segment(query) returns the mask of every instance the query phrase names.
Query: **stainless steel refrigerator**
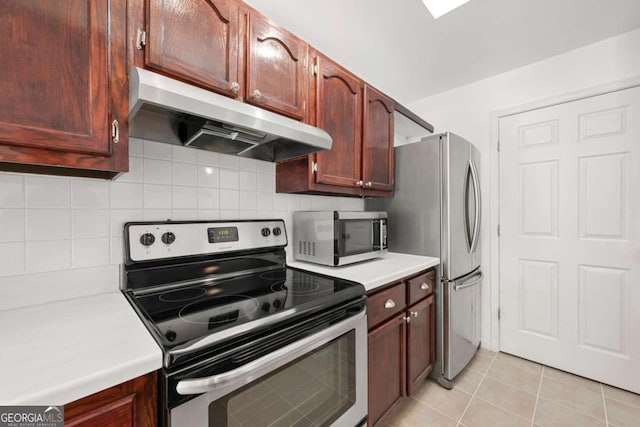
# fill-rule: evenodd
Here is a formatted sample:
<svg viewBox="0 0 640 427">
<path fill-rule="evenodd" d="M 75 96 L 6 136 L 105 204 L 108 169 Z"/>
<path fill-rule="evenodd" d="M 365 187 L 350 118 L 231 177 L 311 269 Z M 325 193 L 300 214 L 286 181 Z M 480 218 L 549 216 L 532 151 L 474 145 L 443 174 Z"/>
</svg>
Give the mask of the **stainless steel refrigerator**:
<svg viewBox="0 0 640 427">
<path fill-rule="evenodd" d="M 433 374 L 441 385 L 451 389 L 455 378 L 471 360 L 480 345 L 480 292 L 482 279 L 480 246 L 481 200 L 479 177 L 480 152 L 470 143 L 457 135 L 448 132 L 423 138 L 418 142 L 395 147 L 395 196 L 389 199 L 373 199 L 365 201 L 367 210 L 384 210 L 388 212 L 388 239 L 389 251 L 439 257 L 440 262 L 437 274 L 440 278 L 436 287 L 437 309 L 437 360 Z"/>
</svg>

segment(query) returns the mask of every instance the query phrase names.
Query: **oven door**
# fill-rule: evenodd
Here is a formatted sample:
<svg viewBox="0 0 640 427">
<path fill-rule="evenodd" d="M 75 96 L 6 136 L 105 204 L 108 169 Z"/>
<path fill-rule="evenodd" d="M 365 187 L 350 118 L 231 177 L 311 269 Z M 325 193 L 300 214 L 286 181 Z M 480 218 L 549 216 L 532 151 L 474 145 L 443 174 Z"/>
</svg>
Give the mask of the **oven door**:
<svg viewBox="0 0 640 427">
<path fill-rule="evenodd" d="M 367 414 L 367 367 L 366 312 L 364 308 L 359 313 L 232 370 L 207 377 L 199 377 L 195 372 L 193 378 L 182 376 L 175 386 L 178 395 L 195 397 L 169 410 L 170 427 L 289 426 L 338 426 L 351 427 L 363 425 Z"/>
</svg>

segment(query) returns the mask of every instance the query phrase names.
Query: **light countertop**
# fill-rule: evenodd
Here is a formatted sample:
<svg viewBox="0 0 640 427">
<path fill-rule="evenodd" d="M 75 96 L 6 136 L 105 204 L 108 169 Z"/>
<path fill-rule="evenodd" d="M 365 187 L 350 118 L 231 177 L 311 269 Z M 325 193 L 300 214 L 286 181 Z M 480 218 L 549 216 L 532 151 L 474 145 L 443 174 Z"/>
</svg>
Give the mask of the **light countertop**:
<svg viewBox="0 0 640 427">
<path fill-rule="evenodd" d="M 124 296 L 119 292 L 113 292 L 0 312 L 0 341 L 3 347 L 0 357 L 0 377 L 3 385 L 0 389 L 0 405 L 38 404 L 47 405 L 62 405 L 158 369 L 162 366 L 162 352 Z"/>
<path fill-rule="evenodd" d="M 360 283 L 364 285 L 367 291 L 373 290 L 380 286 L 387 284 L 435 266 L 439 265 L 439 258 L 413 255 L 390 252 L 385 257 L 338 267 L 326 266 L 307 262 L 297 261 L 292 261 L 287 263 L 288 266 L 334 277 L 342 278 Z"/>
</svg>

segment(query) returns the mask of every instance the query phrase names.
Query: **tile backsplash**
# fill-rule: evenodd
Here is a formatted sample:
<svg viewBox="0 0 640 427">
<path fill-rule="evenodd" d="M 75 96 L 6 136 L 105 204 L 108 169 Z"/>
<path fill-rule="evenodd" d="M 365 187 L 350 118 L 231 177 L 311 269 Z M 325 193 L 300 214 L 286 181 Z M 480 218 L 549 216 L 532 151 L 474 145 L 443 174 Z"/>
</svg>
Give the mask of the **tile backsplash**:
<svg viewBox="0 0 640 427">
<path fill-rule="evenodd" d="M 151 220 L 207 220 L 249 218 L 283 218 L 290 234 L 292 212 L 298 210 L 364 210 L 362 199 L 336 197 L 275 194 L 275 164 L 160 143 L 130 139 L 130 171 L 113 181 L 0 172 L 0 310 L 99 293 L 118 289 L 119 266 L 122 262 L 122 225 L 128 221 Z"/>
</svg>

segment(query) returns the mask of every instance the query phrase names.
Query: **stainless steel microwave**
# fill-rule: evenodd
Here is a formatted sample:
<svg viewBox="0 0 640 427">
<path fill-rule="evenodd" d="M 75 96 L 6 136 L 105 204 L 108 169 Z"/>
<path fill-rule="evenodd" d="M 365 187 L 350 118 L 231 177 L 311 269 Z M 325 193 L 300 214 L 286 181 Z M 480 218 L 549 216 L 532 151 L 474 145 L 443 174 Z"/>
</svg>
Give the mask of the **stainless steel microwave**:
<svg viewBox="0 0 640 427">
<path fill-rule="evenodd" d="M 299 211 L 293 213 L 293 239 L 292 246 L 294 258 L 298 260 L 333 266 L 339 266 L 387 255 L 387 212 L 335 211 Z"/>
</svg>

